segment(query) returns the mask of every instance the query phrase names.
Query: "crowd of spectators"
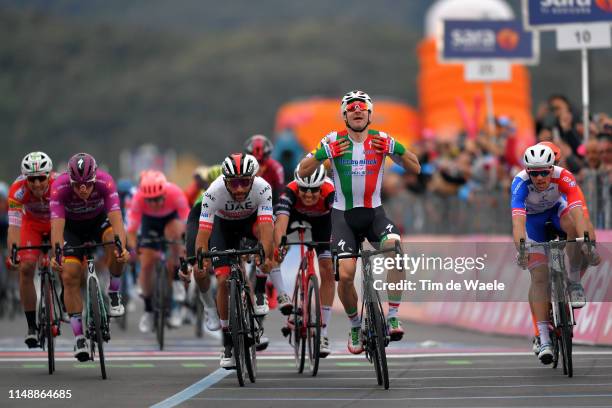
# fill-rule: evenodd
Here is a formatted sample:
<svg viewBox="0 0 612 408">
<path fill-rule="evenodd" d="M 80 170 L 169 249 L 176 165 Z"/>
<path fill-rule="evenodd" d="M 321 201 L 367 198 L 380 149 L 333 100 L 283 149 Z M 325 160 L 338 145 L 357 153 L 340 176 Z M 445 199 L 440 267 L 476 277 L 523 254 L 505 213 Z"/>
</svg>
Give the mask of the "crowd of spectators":
<svg viewBox="0 0 612 408">
<path fill-rule="evenodd" d="M 486 210 L 491 222 L 496 222 L 500 227 L 496 232 L 504 232 L 509 226 L 509 196 L 512 179 L 522 168 L 521 152 L 517 148 L 516 130 L 511 117 L 500 115 L 495 118 L 493 127 L 486 126 L 479 132 L 471 136 L 462 133 L 456 140 L 439 140 L 432 131 L 425 130 L 422 139 L 413 147 L 422 164 L 422 173 L 418 175 L 404 173 L 400 167 L 394 164 L 386 174 L 383 194 L 393 213 L 396 204 L 396 220 L 401 224 L 412 224 L 405 229 L 424 232 L 444 232 L 461 206 L 475 216 L 474 208 Z M 535 121 L 536 142 L 551 141 L 560 147 L 562 154 L 560 165 L 572 172 L 583 189 L 591 212 L 596 212 L 594 219 L 598 228 L 612 228 L 612 217 L 609 209 L 612 205 L 612 119 L 605 113 L 593 114 L 590 123 L 589 139 L 585 141 L 582 117 L 564 95 L 553 95 L 538 106 Z M 413 214 L 405 219 L 406 207 L 397 203 L 405 200 L 406 193 L 413 202 L 423 200 L 422 210 L 408 209 Z M 430 224 L 419 227 L 419 217 L 424 217 L 426 223 L 442 223 L 441 228 L 432 228 Z M 474 221 L 483 222 L 477 216 Z M 443 216 L 445 211 L 450 217 Z"/>
</svg>

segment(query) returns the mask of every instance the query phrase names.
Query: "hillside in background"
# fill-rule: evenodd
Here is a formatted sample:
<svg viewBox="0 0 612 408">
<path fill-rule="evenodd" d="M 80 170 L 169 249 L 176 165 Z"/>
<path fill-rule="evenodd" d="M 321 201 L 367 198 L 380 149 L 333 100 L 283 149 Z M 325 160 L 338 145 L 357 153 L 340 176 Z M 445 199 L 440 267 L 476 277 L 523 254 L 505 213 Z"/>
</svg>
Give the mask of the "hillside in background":
<svg viewBox="0 0 612 408">
<path fill-rule="evenodd" d="M 295 98 L 313 95 L 337 97 L 348 89 L 363 88 L 375 96 L 392 96 L 418 106 L 415 82 L 418 72 L 415 48 L 421 37 L 421 30 L 415 30 L 399 22 L 381 24 L 379 20 L 349 13 L 339 21 L 333 13 L 306 18 L 282 18 L 285 8 L 280 7 L 274 21 L 259 24 L 253 19 L 239 28 L 183 32 L 179 30 L 150 30 L 145 23 L 135 26 L 129 23 L 129 12 L 114 25 L 108 22 L 123 2 L 112 0 L 101 2 L 41 1 L 27 3 L 49 4 L 54 14 L 0 8 L 0 130 L 5 147 L 0 155 L 0 180 L 13 177 L 23 154 L 33 148 L 46 150 L 60 161 L 75 151 L 88 150 L 116 169 L 119 149 L 149 142 L 193 154 L 205 161 L 218 160 L 230 150 L 238 148 L 246 137 L 255 132 L 271 133 L 275 113 L 280 105 Z M 580 69 L 578 52 L 559 53 L 551 49 L 543 55 L 541 66 L 532 69 L 534 98 L 537 102 L 553 92 L 566 93 L 576 101 L 580 100 Z M 592 52 L 592 105 L 595 110 L 606 110 L 612 106 L 608 86 L 612 79 L 610 52 Z M 175 3 L 151 0 L 151 16 L 162 16 L 163 5 Z M 261 12 L 268 19 L 272 2 L 262 1 Z M 324 10 L 324 3 L 315 1 L 313 10 Z M 150 2 L 136 1 L 128 4 L 141 4 Z"/>
</svg>

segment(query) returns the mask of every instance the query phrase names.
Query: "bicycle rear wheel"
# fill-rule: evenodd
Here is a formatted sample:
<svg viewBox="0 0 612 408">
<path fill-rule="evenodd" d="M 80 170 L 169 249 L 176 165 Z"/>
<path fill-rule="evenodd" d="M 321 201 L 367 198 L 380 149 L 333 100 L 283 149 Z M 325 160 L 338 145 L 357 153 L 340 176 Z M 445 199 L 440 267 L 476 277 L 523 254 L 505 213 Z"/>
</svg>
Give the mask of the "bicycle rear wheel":
<svg viewBox="0 0 612 408">
<path fill-rule="evenodd" d="M 93 321 L 94 335 L 90 340 L 97 343 L 98 355 L 101 370 L 102 378 L 107 380 L 107 375 L 105 365 L 105 361 L 103 345 L 102 323 L 103 321 L 100 304 L 101 298 L 97 282 L 96 280 L 92 278 L 89 283 L 89 298 Z"/>
<path fill-rule="evenodd" d="M 245 386 L 245 358 L 244 351 L 245 349 L 242 323 L 242 305 L 241 294 L 238 287 L 238 283 L 235 279 L 231 279 L 230 284 L 230 329 L 232 340 L 232 351 L 235 363 L 238 381 L 241 387 Z"/>
<path fill-rule="evenodd" d="M 303 327 L 303 312 L 302 308 L 304 296 L 303 288 L 302 287 L 301 272 L 299 272 L 296 277 L 293 299 L 293 339 L 294 357 L 296 366 L 298 373 L 302 373 L 304 369 L 306 344 L 302 331 Z"/>
<path fill-rule="evenodd" d="M 164 349 L 164 334 L 167 316 L 166 317 L 168 287 L 167 286 L 167 273 L 166 275 L 165 267 L 158 263 L 156 269 L 157 274 L 156 303 L 156 332 L 160 351 Z"/>
<path fill-rule="evenodd" d="M 307 338 L 309 362 L 310 369 L 312 376 L 317 376 L 320 358 L 321 324 L 321 310 L 319 289 L 318 280 L 315 274 L 309 277 L 308 286 L 307 319 Z"/>
<path fill-rule="evenodd" d="M 561 342 L 561 350 L 563 357 L 563 364 L 564 374 L 571 378 L 573 375 L 572 346 L 572 329 L 568 313 L 570 313 L 569 309 L 570 307 L 568 303 L 562 302 L 558 302 L 561 328 L 560 338 Z"/>
</svg>

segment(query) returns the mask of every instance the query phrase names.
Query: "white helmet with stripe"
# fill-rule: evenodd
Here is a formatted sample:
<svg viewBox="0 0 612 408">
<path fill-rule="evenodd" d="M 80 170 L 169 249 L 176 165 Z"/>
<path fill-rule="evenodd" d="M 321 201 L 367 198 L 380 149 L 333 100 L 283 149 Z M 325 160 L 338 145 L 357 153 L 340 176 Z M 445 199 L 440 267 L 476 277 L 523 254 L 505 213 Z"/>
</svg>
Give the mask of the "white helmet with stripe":
<svg viewBox="0 0 612 408">
<path fill-rule="evenodd" d="M 53 165 L 51 160 L 49 156 L 43 152 L 38 151 L 36 152 L 32 152 L 26 155 L 23 159 L 21 163 L 21 171 L 22 175 L 27 177 L 32 176 L 49 175 L 53 169 Z"/>
<path fill-rule="evenodd" d="M 242 153 L 233 153 L 225 158 L 222 164 L 222 173 L 225 178 L 244 177 L 254 177 L 259 170 L 259 165 L 257 160 L 253 155 Z"/>
<path fill-rule="evenodd" d="M 344 95 L 342 99 L 341 106 L 341 114 L 345 113 L 347 106 L 349 102 L 357 100 L 365 102 L 367 106 L 369 111 L 372 112 L 373 110 L 373 104 L 372 100 L 368 94 L 360 90 L 353 90 Z"/>
<path fill-rule="evenodd" d="M 553 166 L 555 159 L 555 155 L 552 149 L 545 145 L 537 144 L 526 149 L 523 160 L 526 168 L 528 169 L 539 168 L 549 168 Z"/>
<path fill-rule="evenodd" d="M 294 173 L 294 177 L 299 187 L 304 187 L 309 188 L 320 187 L 324 182 L 326 175 L 325 165 L 321 164 L 311 175 L 303 178 L 299 176 L 299 164 L 296 168 Z"/>
</svg>

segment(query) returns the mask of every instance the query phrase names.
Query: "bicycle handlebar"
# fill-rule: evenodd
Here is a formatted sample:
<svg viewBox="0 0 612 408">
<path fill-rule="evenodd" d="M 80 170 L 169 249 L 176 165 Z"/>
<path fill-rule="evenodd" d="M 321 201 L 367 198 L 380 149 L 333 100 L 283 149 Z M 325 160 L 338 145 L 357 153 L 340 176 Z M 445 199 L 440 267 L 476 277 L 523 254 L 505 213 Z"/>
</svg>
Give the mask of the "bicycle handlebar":
<svg viewBox="0 0 612 408">
<path fill-rule="evenodd" d="M 217 256 L 226 256 L 237 257 L 243 255 L 259 255 L 262 260 L 265 258 L 265 253 L 262 245 L 259 242 L 256 247 L 245 249 L 238 250 L 236 249 L 232 249 L 221 251 L 203 251 L 202 248 L 199 248 L 197 254 L 197 261 L 199 269 L 203 269 L 203 262 L 204 258 L 211 258 Z"/>
<path fill-rule="evenodd" d="M 299 245 L 303 245 L 309 248 L 316 248 L 320 246 L 326 245 L 330 245 L 330 242 L 318 241 L 303 241 L 287 242 L 287 238 L 284 234 L 284 236 L 282 236 L 281 241 L 279 244 L 280 247 L 286 246 Z"/>
<path fill-rule="evenodd" d="M 100 243 L 85 243 L 81 245 L 75 246 L 71 246 L 67 245 L 63 248 L 78 249 L 85 249 L 89 250 L 97 248 L 111 245 L 115 245 L 117 250 L 120 255 L 123 251 L 122 243 L 118 235 L 114 235 L 114 241 L 108 241 Z M 61 265 L 61 258 L 63 253 L 63 249 L 56 243 L 55 250 L 56 262 Z"/>
<path fill-rule="evenodd" d="M 378 255 L 389 252 L 394 252 L 400 256 L 402 252 L 401 246 L 399 241 L 395 241 L 394 247 L 377 250 L 362 250 L 357 253 L 347 253 L 339 255 L 335 249 L 332 252 L 332 258 L 334 263 L 335 277 L 335 281 L 339 281 L 339 259 L 355 258 L 364 257 L 369 257 Z"/>
<path fill-rule="evenodd" d="M 145 238 L 138 240 L 138 244 L 153 244 L 172 245 L 184 245 L 184 241 L 178 240 L 169 240 L 165 238 Z"/>
</svg>

